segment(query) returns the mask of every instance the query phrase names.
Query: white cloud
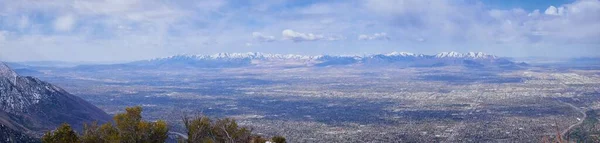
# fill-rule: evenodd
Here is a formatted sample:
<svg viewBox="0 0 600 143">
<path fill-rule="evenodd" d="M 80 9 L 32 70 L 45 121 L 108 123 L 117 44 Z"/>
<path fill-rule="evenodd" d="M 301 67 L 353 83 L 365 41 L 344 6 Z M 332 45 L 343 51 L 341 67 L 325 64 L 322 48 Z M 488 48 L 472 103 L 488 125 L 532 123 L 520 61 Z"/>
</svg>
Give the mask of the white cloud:
<svg viewBox="0 0 600 143">
<path fill-rule="evenodd" d="M 253 32 L 252 35 L 253 39 L 254 39 L 260 42 L 272 42 L 276 40 L 274 36 L 270 36 L 264 35 L 261 33 L 257 32 Z"/>
<path fill-rule="evenodd" d="M 21 56 L 31 51 L 43 54 L 47 59 L 58 60 L 133 60 L 180 53 L 238 52 L 248 50 L 242 48 L 244 43 L 254 44 L 257 49 L 266 52 L 289 52 L 314 54 L 327 53 L 377 52 L 368 44 L 381 44 L 381 50 L 389 50 L 393 47 L 417 47 L 409 44 L 418 43 L 421 47 L 414 52 L 437 52 L 446 48 L 465 48 L 452 50 L 468 50 L 472 51 L 489 50 L 489 52 L 518 51 L 522 53 L 532 50 L 534 46 L 541 45 L 549 51 L 557 51 L 567 46 L 573 51 L 587 51 L 583 54 L 599 52 L 600 40 L 600 2 L 596 0 L 580 0 L 539 10 L 509 9 L 491 9 L 482 2 L 432 0 L 360 0 L 348 2 L 321 2 L 303 5 L 296 5 L 291 2 L 282 0 L 252 1 L 241 7 L 237 3 L 226 0 L 174 1 L 149 0 L 57 1 L 0 1 L 0 27 L 4 27 L 7 32 L 1 52 L 5 59 L 34 60 L 44 56 Z M 341 41 L 348 37 L 372 42 L 353 43 L 357 40 L 323 43 L 329 41 Z M 343 47 L 347 48 L 315 48 L 311 50 L 293 47 L 308 46 L 313 47 Z M 61 51 L 72 51 L 81 57 L 65 56 Z M 312 41 L 301 44 L 290 44 L 290 42 L 276 42 L 281 39 L 297 42 Z M 281 37 L 273 33 L 272 29 L 283 29 Z M 56 19 L 37 18 L 42 11 L 44 17 L 56 17 Z M 574 44 L 589 44 L 586 46 L 571 46 Z M 389 35 L 393 35 L 393 41 L 384 41 L 390 39 Z M 262 46 L 259 42 L 272 42 Z M 125 53 L 118 56 L 113 53 Z M 383 31 L 386 33 L 370 33 Z M 248 37 L 252 32 L 252 40 Z M 129 53 L 137 53 L 132 57 Z"/>
<path fill-rule="evenodd" d="M 302 33 L 298 32 L 288 29 L 284 30 L 283 29 L 282 34 L 283 38 L 287 40 L 291 40 L 295 42 L 310 41 L 315 41 L 324 39 L 324 36 L 322 35 L 318 35 L 310 33 Z"/>
<path fill-rule="evenodd" d="M 54 24 L 54 29 L 58 31 L 71 31 L 73 28 L 75 24 L 75 17 L 71 15 L 63 15 L 65 16 L 61 16 L 55 19 Z"/>
<path fill-rule="evenodd" d="M 553 6 L 549 6 L 545 11 L 544 13 L 547 15 L 564 15 L 565 11 L 565 7 L 561 7 L 557 8 Z"/>
<path fill-rule="evenodd" d="M 397 33 L 409 33 L 420 36 L 433 43 L 456 44 L 462 46 L 484 44 L 507 44 L 518 45 L 522 47 L 530 47 L 541 44 L 554 45 L 549 47 L 558 48 L 567 44 L 600 43 L 600 41 L 591 39 L 600 39 L 600 28 L 596 28 L 600 20 L 600 1 L 594 0 L 581 0 L 559 6 L 550 6 L 540 14 L 540 10 L 527 11 L 518 8 L 506 10 L 488 9 L 484 6 L 457 1 L 427 1 L 407 0 L 403 1 L 385 0 L 370 0 L 365 2 L 366 8 L 395 28 L 391 33 L 405 37 L 407 36 Z M 370 35 L 364 35 L 362 39 L 369 39 Z"/>
<path fill-rule="evenodd" d="M 334 41 L 345 40 L 346 38 L 345 36 L 339 35 L 325 35 L 309 33 L 304 33 L 298 32 L 288 29 L 282 31 L 282 36 L 284 40 L 290 40 L 295 42 L 312 41 L 320 41 L 318 40 L 327 41 Z"/>
<path fill-rule="evenodd" d="M 532 12 L 528 14 L 528 16 L 535 17 L 536 17 L 540 15 L 540 11 L 537 9 Z"/>
<path fill-rule="evenodd" d="M 362 34 L 358 36 L 358 39 L 361 40 L 390 40 L 390 38 L 386 35 L 388 34 L 383 32 L 381 33 L 377 33 L 370 35 Z"/>
<path fill-rule="evenodd" d="M 600 41 L 593 39 L 600 39 L 600 28 L 598 28 L 600 20 L 600 1 L 595 1 L 583 0 L 581 1 L 577 1 L 573 3 L 563 5 L 557 8 L 552 6 L 545 10 L 545 14 L 550 16 L 533 18 L 531 19 L 519 19 L 519 22 L 526 23 L 521 27 L 527 28 L 528 34 L 535 35 L 542 39 L 541 42 L 556 45 L 590 43 L 599 44 Z"/>
<path fill-rule="evenodd" d="M 558 15 L 558 11 L 556 7 L 552 6 L 551 6 L 547 8 L 544 13 L 547 15 Z"/>
</svg>

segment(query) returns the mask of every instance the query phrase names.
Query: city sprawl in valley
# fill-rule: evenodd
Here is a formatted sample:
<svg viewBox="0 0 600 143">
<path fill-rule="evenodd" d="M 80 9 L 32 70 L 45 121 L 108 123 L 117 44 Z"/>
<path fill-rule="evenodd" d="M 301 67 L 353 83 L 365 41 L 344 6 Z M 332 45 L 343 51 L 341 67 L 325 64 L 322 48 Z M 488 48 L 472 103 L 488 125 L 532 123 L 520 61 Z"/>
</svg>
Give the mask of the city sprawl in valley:
<svg viewBox="0 0 600 143">
<path fill-rule="evenodd" d="M 318 142 L 324 140 L 331 142 L 397 142 L 536 142 L 545 138 L 552 139 L 559 134 L 573 138 L 575 130 L 588 126 L 584 120 L 598 120 L 585 117 L 595 117 L 600 107 L 600 71 L 598 63 L 573 60 L 550 64 L 546 63 L 540 64 L 521 62 L 482 53 L 466 53 L 446 52 L 435 55 L 424 55 L 400 52 L 360 56 L 310 56 L 255 53 L 224 53 L 213 55 L 181 55 L 120 64 L 61 67 L 29 66 L 22 64 L 12 63 L 18 73 L 39 77 L 56 84 L 96 105 L 111 115 L 129 106 L 141 105 L 145 109 L 144 116 L 149 120 L 164 119 L 173 126 L 172 131 L 182 133 L 181 116 L 199 114 L 217 117 L 231 117 L 237 119 L 242 125 L 251 127 L 255 132 L 265 135 L 282 135 L 292 142 Z"/>
</svg>

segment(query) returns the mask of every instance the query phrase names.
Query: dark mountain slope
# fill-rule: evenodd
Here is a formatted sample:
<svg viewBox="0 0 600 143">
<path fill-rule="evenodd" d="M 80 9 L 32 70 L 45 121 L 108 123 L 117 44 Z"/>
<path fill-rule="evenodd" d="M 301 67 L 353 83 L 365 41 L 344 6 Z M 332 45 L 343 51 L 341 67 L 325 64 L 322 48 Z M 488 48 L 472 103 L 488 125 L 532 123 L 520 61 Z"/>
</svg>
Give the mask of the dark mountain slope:
<svg viewBox="0 0 600 143">
<path fill-rule="evenodd" d="M 12 129 L 4 125 L 1 125 L 0 123 L 0 142 L 7 143 L 35 143 L 40 142 L 39 139 L 34 138 L 29 136 L 28 135 L 18 131 Z"/>
<path fill-rule="evenodd" d="M 53 129 L 62 123 L 69 123 L 76 129 L 81 129 L 84 122 L 88 122 L 97 121 L 101 123 L 110 121 L 111 117 L 98 108 L 80 98 L 70 94 L 61 88 L 33 77 L 28 77 L 20 76 L 0 61 L 0 124 L 17 131 L 33 133 L 37 135 L 45 131 Z"/>
</svg>

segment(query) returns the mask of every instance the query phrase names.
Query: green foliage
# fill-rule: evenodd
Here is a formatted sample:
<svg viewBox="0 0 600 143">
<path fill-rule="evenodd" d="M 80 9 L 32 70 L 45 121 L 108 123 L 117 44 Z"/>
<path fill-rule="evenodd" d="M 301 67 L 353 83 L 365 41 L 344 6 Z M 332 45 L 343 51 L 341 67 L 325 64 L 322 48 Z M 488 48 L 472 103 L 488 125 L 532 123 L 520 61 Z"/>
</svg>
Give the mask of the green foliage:
<svg viewBox="0 0 600 143">
<path fill-rule="evenodd" d="M 143 142 L 150 143 L 163 143 L 168 137 L 168 127 L 166 122 L 161 120 L 160 120 L 156 122 L 141 122 L 140 125 L 140 129 L 143 134 L 142 135 L 141 141 Z"/>
<path fill-rule="evenodd" d="M 286 143 L 286 139 L 284 137 L 280 136 L 276 136 L 272 137 L 271 141 L 275 143 Z"/>
<path fill-rule="evenodd" d="M 81 141 L 87 143 L 100 143 L 104 142 L 101 140 L 103 139 L 101 134 L 99 134 L 99 130 L 100 126 L 96 123 L 98 122 L 93 122 L 89 124 L 85 123 L 84 126 L 83 134 L 81 137 Z"/>
<path fill-rule="evenodd" d="M 168 137 L 168 127 L 166 122 L 161 120 L 155 122 L 151 122 L 143 121 L 141 116 L 142 108 L 139 106 L 126 108 L 126 113 L 115 114 L 114 119 L 116 126 L 112 127 L 108 125 L 105 128 L 108 134 L 107 138 L 113 138 L 110 142 L 118 142 L 135 143 L 139 142 L 150 143 L 160 143 L 164 142 Z M 116 127 L 116 131 L 114 128 Z"/>
<path fill-rule="evenodd" d="M 100 126 L 95 122 L 88 124 L 84 124 L 84 130 L 80 140 L 72 130 L 68 124 L 64 124 L 53 133 L 49 132 L 42 139 L 42 141 L 48 143 L 73 143 L 77 142 L 90 143 L 164 143 L 168 137 L 168 126 L 166 122 L 161 120 L 154 122 L 143 121 L 141 116 L 142 108 L 138 106 L 134 107 L 126 108 L 126 112 L 118 114 L 114 116 L 115 126 L 111 123 L 107 123 Z"/>
<path fill-rule="evenodd" d="M 47 143 L 138 143 L 164 143 L 168 137 L 168 126 L 166 122 L 161 120 L 154 122 L 150 122 L 142 120 L 142 108 L 138 106 L 126 108 L 126 113 L 116 114 L 113 119 L 115 124 L 109 123 L 100 125 L 96 122 L 85 124 L 82 134 L 79 138 L 68 124 L 64 123 L 53 132 L 47 132 L 42 138 L 42 142 Z M 253 136 L 251 133 L 252 131 L 244 127 L 240 127 L 235 120 L 227 118 L 214 121 L 207 117 L 201 116 L 193 118 L 184 117 L 184 123 L 188 133 L 188 140 L 181 138 L 177 142 L 202 143 L 265 143 L 267 140 L 259 136 Z M 276 143 L 286 143 L 285 138 L 277 135 L 270 140 Z"/>
<path fill-rule="evenodd" d="M 81 142 L 86 143 L 116 143 L 120 142 L 119 138 L 119 132 L 111 123 L 107 123 L 103 125 L 100 126 L 96 123 L 98 122 L 94 122 L 90 124 L 84 124 L 84 127 L 83 134 L 81 137 Z"/>
<path fill-rule="evenodd" d="M 120 137 L 118 129 L 113 126 L 112 123 L 108 123 L 101 126 L 100 125 L 99 133 L 102 137 L 103 141 L 101 142 L 108 143 L 116 143 L 120 142 Z"/>
<path fill-rule="evenodd" d="M 141 134 L 139 127 L 138 127 L 142 119 L 141 115 L 141 111 L 142 111 L 141 107 L 137 106 L 138 107 L 130 107 L 126 108 L 126 112 L 124 113 L 116 114 L 113 119 L 116 123 L 116 127 L 119 131 L 120 139 L 123 142 L 127 142 L 132 143 L 138 141 L 139 138 L 141 138 Z"/>
<path fill-rule="evenodd" d="M 235 120 L 227 118 L 223 119 L 220 119 L 215 122 L 213 126 L 213 131 L 217 137 L 217 141 L 222 142 L 248 142 L 250 139 L 251 135 L 251 131 L 246 128 L 243 127 L 239 128 Z"/>
<path fill-rule="evenodd" d="M 207 117 L 197 117 L 193 119 L 185 118 L 184 119 L 184 123 L 188 133 L 188 142 L 202 142 L 206 140 L 212 139 L 211 124 L 211 120 Z"/>
<path fill-rule="evenodd" d="M 51 132 L 50 131 L 45 134 L 44 135 L 42 138 L 42 142 L 45 143 L 75 143 L 79 142 L 79 139 L 76 133 L 72 130 L 71 126 L 65 123 L 64 123 L 60 125 L 55 131 Z"/>
<path fill-rule="evenodd" d="M 201 117 L 189 118 L 184 118 L 184 122 L 186 127 L 188 131 L 188 138 L 187 142 L 193 143 L 200 142 L 206 143 L 207 142 L 224 142 L 228 143 L 239 142 L 251 142 L 254 138 L 251 134 L 250 130 L 246 128 L 238 126 L 235 120 L 227 118 L 214 121 L 211 120 L 207 117 L 199 116 Z"/>
<path fill-rule="evenodd" d="M 256 136 L 252 138 L 251 143 L 266 143 L 267 139 L 263 138 L 260 136 Z"/>
</svg>

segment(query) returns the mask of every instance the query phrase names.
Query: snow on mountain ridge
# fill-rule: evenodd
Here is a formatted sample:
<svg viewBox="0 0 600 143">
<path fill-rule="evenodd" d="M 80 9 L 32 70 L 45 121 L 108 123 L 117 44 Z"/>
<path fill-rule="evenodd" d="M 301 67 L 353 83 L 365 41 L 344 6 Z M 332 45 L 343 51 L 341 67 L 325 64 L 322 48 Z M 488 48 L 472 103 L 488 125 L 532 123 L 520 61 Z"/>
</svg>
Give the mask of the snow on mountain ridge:
<svg viewBox="0 0 600 143">
<path fill-rule="evenodd" d="M 469 52 L 464 54 L 462 53 L 452 51 L 450 52 L 442 52 L 438 54 L 435 55 L 436 58 L 466 58 L 481 59 L 488 58 L 492 59 L 496 59 L 497 57 L 493 55 L 489 55 L 481 52 Z"/>
<path fill-rule="evenodd" d="M 59 87 L 34 77 L 26 76 L 20 76 L 4 63 L 0 62 L 0 112 L 2 112 L 2 117 L 0 117 L 0 124 L 11 123 L 13 129 L 24 131 L 32 131 L 37 133 L 41 133 L 54 128 L 63 123 L 68 123 L 79 129 L 84 128 L 80 123 L 98 121 L 98 123 L 107 123 L 111 118 L 103 111 L 82 99 L 67 92 Z"/>
<path fill-rule="evenodd" d="M 403 52 L 399 52 L 393 51 L 395 52 L 392 52 L 384 55 L 389 56 L 415 56 L 415 54 L 413 53 Z"/>
<path fill-rule="evenodd" d="M 5 64 L 6 63 L 0 62 L 0 78 L 6 78 L 13 83 L 15 83 L 18 76 L 18 74 Z"/>
<path fill-rule="evenodd" d="M 295 59 L 304 60 L 315 59 L 320 57 L 322 56 L 309 56 L 305 55 L 287 54 L 272 54 L 256 52 L 250 52 L 246 53 L 220 53 L 209 55 L 189 55 L 181 54 L 162 58 L 158 58 L 150 60 L 150 61 L 155 60 L 170 59 L 177 58 L 189 58 L 199 60 L 206 60 L 227 59 Z"/>
<path fill-rule="evenodd" d="M 352 57 L 358 60 L 365 58 L 370 57 L 377 55 L 381 55 L 391 57 L 424 57 L 447 58 L 461 58 L 484 59 L 496 59 L 497 57 L 493 55 L 486 54 L 481 52 L 476 52 L 460 53 L 452 51 L 453 52 L 442 52 L 432 56 L 421 54 L 417 54 L 406 52 L 393 52 L 385 54 L 378 54 L 358 56 L 359 55 L 322 55 L 312 56 L 308 55 L 288 54 L 275 54 L 255 52 L 239 53 L 220 53 L 209 55 L 187 55 L 183 54 L 160 58 L 152 59 L 148 61 L 171 59 L 183 59 L 206 60 L 231 59 L 248 59 L 252 60 L 256 59 L 261 60 L 272 60 L 276 59 L 283 60 L 287 59 L 302 60 L 314 60 L 319 59 L 325 57 Z"/>
</svg>

